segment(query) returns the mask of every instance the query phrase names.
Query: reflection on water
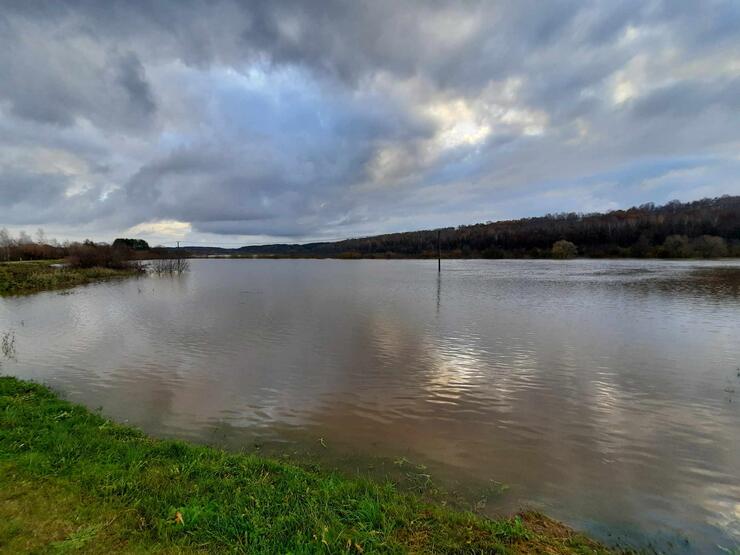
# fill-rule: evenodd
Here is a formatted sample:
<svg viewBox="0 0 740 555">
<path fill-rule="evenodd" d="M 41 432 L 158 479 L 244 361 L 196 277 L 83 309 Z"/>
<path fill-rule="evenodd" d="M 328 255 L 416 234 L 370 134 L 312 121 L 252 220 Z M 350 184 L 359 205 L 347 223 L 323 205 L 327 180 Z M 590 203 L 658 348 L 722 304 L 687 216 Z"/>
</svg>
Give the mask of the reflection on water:
<svg viewBox="0 0 740 555">
<path fill-rule="evenodd" d="M 663 549 L 712 552 L 740 544 L 740 340 L 740 264 L 732 262 L 550 261 L 448 261 L 439 276 L 434 261 L 340 261 L 198 260 L 183 279 L 150 279 L 77 288 L 71 296 L 52 293 L 0 300 L 0 331 L 15 330 L 17 361 L 4 361 L 3 372 L 48 382 L 72 399 L 155 433 L 248 448 L 256 441 L 277 441 L 286 448 L 321 438 L 337 452 L 357 456 L 403 457 L 429 465 L 443 482 L 470 487 L 495 480 L 511 487 L 485 508 L 491 515 L 527 504 L 588 530 L 607 541 L 653 542 Z"/>
</svg>

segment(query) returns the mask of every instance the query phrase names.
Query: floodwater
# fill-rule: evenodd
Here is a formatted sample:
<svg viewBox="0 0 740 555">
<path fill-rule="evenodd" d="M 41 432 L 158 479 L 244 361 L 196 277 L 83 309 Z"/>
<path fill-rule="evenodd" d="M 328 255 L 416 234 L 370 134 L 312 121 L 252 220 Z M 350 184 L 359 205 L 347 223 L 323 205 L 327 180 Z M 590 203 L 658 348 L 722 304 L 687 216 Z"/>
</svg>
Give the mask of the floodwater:
<svg viewBox="0 0 740 555">
<path fill-rule="evenodd" d="M 1 360 L 1 372 L 48 383 L 70 399 L 163 437 L 179 437 L 252 450 L 267 443 L 288 451 L 309 446 L 351 464 L 382 457 L 423 469 L 444 487 L 480 493 L 476 509 L 494 515 L 524 506 L 539 509 L 607 541 L 673 552 L 723 552 L 740 547 L 740 263 L 656 261 L 444 261 L 440 276 L 433 261 L 193 260 L 190 274 L 177 278 L 143 278 L 0 300 L 0 333 L 14 330 L 16 358 Z"/>
</svg>

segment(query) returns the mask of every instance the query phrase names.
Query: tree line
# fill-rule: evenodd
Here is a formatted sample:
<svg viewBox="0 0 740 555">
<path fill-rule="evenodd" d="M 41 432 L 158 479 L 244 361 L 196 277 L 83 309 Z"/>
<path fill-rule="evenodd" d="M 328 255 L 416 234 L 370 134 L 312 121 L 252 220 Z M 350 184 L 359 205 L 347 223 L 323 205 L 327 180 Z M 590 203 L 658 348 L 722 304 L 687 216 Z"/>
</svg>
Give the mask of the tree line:
<svg viewBox="0 0 740 555">
<path fill-rule="evenodd" d="M 60 243 L 47 237 L 41 228 L 33 237 L 22 231 L 14 238 L 6 229 L 0 229 L 0 261 L 51 259 L 65 259 L 77 265 L 114 267 L 126 260 L 175 258 L 213 254 L 234 256 L 370 258 L 436 258 L 438 236 L 442 256 L 446 258 L 518 258 L 623 257 L 702 258 L 740 256 L 740 196 L 725 196 L 684 203 L 673 201 L 661 206 L 651 203 L 606 213 L 564 213 L 514 220 L 491 222 L 456 227 L 387 234 L 332 242 L 247 246 L 236 249 L 209 247 L 185 247 L 180 251 L 164 247 L 150 247 L 144 239 L 118 238 L 111 244 L 89 241 Z"/>
<path fill-rule="evenodd" d="M 437 256 L 437 238 L 439 234 L 442 256 L 449 258 L 541 258 L 578 256 L 599 258 L 608 257 L 649 257 L 682 258 L 740 256 L 740 196 L 725 196 L 684 203 L 675 200 L 659 207 L 652 203 L 606 213 L 563 213 L 515 220 L 491 222 L 456 227 L 389 234 L 331 242 L 250 246 L 229 251 L 237 255 L 304 257 L 374 258 L 432 258 Z M 203 254 L 214 249 L 198 249 Z M 218 249 L 225 255 L 229 249 Z M 561 241 L 572 244 L 572 248 L 564 243 L 556 244 Z"/>
<path fill-rule="evenodd" d="M 43 229 L 39 228 L 33 236 L 22 230 L 14 237 L 7 229 L 3 228 L 0 231 L 0 261 L 62 260 L 70 266 L 84 268 L 95 267 L 126 268 L 131 260 L 146 258 L 156 258 L 169 255 L 168 250 L 160 248 L 151 249 L 145 240 L 120 238 L 110 244 L 102 242 L 94 242 L 88 239 L 81 242 L 61 242 L 47 237 Z"/>
</svg>

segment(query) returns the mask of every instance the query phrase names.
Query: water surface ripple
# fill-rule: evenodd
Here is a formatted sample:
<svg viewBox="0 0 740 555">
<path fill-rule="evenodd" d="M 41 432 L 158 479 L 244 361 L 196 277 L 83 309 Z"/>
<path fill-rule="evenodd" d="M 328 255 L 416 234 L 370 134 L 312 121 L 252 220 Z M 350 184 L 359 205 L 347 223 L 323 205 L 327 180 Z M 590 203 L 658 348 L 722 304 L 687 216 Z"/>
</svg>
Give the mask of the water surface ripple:
<svg viewBox="0 0 740 555">
<path fill-rule="evenodd" d="M 291 446 L 320 439 L 338 451 L 363 456 L 403 457 L 426 464 L 442 483 L 474 487 L 494 481 L 509 484 L 507 492 L 487 501 L 485 509 L 492 515 L 525 505 L 540 509 L 605 539 L 678 552 L 717 552 L 740 547 L 740 266 L 735 262 L 618 261 L 445 261 L 438 276 L 435 261 L 195 260 L 189 275 L 173 279 L 150 278 L 80 287 L 65 295 L 54 292 L 0 300 L 0 332 L 15 331 L 17 360 L 2 360 L 2 372 L 49 383 L 71 399 L 157 434 L 246 447 L 267 439 Z"/>
</svg>

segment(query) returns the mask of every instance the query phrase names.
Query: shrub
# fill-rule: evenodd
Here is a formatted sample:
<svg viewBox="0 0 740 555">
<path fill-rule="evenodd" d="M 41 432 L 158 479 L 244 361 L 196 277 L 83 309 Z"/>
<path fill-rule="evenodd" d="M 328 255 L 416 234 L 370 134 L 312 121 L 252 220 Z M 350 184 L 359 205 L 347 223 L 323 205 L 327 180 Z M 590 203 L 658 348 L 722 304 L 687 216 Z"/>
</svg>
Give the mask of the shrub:
<svg viewBox="0 0 740 555">
<path fill-rule="evenodd" d="M 116 248 L 106 245 L 97 245 L 90 243 L 76 244 L 69 247 L 69 254 L 65 260 L 71 267 L 82 268 L 102 267 L 116 269 L 122 269 L 129 266 L 129 261 L 132 257 L 132 253 L 130 249 L 126 248 Z"/>
<path fill-rule="evenodd" d="M 572 258 L 577 255 L 577 248 L 575 244 L 569 241 L 565 240 L 559 240 L 553 244 L 552 250 L 552 254 L 554 258 L 563 259 Z"/>
</svg>

